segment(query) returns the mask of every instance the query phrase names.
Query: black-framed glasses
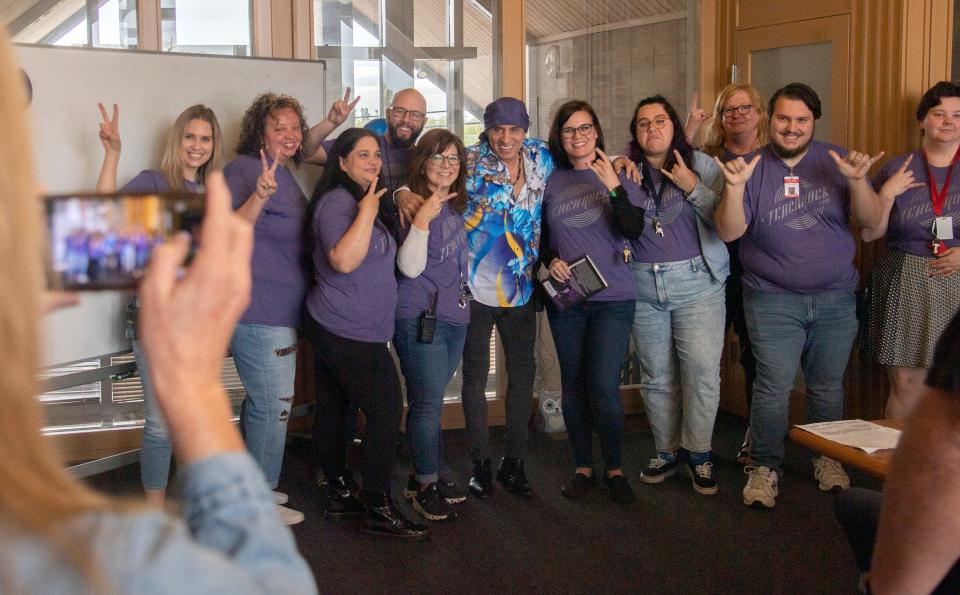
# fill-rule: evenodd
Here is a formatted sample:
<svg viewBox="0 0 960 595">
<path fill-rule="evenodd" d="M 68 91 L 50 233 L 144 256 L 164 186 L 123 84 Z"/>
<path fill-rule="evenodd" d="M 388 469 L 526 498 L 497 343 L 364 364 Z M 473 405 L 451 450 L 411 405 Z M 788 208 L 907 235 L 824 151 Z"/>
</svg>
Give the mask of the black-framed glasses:
<svg viewBox="0 0 960 595">
<path fill-rule="evenodd" d="M 667 117 L 663 116 L 652 119 L 654 120 L 643 119 L 639 120 L 636 125 L 637 129 L 643 131 L 649 130 L 652 127 L 659 129 L 664 128 L 671 120 Z"/>
<path fill-rule="evenodd" d="M 442 155 L 444 154 L 434 154 L 429 157 L 429 161 L 434 165 L 438 166 L 445 160 L 450 165 L 459 165 L 461 159 L 458 154 Z"/>
<path fill-rule="evenodd" d="M 414 121 L 422 121 L 427 116 L 424 112 L 408 110 L 403 108 L 395 107 L 390 107 L 391 115 L 392 115 L 401 120 L 408 116 Z"/>
<path fill-rule="evenodd" d="M 737 113 L 741 115 L 746 115 L 750 113 L 755 107 L 751 104 L 744 104 L 737 106 L 722 108 L 721 113 L 724 118 L 730 117 Z"/>
<path fill-rule="evenodd" d="M 592 124 L 584 124 L 577 127 L 566 127 L 560 129 L 560 134 L 562 138 L 569 139 L 573 138 L 578 132 L 583 136 L 588 136 L 596 127 Z"/>
</svg>

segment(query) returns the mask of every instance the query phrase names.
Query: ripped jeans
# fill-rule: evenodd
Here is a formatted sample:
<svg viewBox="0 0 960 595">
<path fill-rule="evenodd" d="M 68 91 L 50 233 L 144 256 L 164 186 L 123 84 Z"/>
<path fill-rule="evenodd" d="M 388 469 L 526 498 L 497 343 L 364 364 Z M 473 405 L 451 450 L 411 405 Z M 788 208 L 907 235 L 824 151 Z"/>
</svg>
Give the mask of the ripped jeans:
<svg viewBox="0 0 960 595">
<path fill-rule="evenodd" d="M 249 452 L 260 466 L 271 489 L 277 488 L 283 460 L 287 426 L 293 401 L 297 354 L 296 350 L 297 336 L 296 329 L 239 322 L 232 338 L 230 346 L 239 376 L 247 393 L 240 417 L 240 429 Z"/>
</svg>

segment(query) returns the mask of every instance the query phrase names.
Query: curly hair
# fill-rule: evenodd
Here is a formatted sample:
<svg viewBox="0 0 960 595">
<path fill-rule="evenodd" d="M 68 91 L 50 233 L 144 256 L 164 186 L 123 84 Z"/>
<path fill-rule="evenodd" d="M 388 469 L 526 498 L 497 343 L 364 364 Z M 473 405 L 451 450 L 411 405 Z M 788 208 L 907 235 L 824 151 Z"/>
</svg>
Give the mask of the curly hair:
<svg viewBox="0 0 960 595">
<path fill-rule="evenodd" d="M 292 109 L 298 116 L 302 138 L 306 140 L 308 129 L 302 106 L 298 100 L 290 96 L 266 92 L 258 96 L 244 114 L 241 125 L 240 136 L 235 150 L 237 154 L 259 156 L 259 152 L 264 146 L 263 140 L 265 132 L 267 116 L 275 116 L 284 109 Z M 301 157 L 302 147 L 293 157 L 294 162 L 299 166 Z"/>
<path fill-rule="evenodd" d="M 666 170 L 672 168 L 676 161 L 673 151 L 678 151 L 683 159 L 688 164 L 692 163 L 693 148 L 687 140 L 683 130 L 683 123 L 674 107 L 662 95 L 655 95 L 643 99 L 639 102 L 634 110 L 630 125 L 631 140 L 628 146 L 629 156 L 631 160 L 637 163 L 646 163 L 646 158 L 638 141 L 637 126 L 639 110 L 647 105 L 658 104 L 662 106 L 673 125 L 673 137 L 663 166 Z"/>
</svg>

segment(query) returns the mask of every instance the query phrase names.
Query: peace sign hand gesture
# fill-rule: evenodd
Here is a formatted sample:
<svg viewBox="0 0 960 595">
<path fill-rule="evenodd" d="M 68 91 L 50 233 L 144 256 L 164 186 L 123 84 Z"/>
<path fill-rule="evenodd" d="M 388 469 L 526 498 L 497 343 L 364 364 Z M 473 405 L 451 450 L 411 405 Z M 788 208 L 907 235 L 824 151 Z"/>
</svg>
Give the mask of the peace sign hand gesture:
<svg viewBox="0 0 960 595">
<path fill-rule="evenodd" d="M 696 187 L 698 179 L 697 174 L 687 167 L 679 151 L 674 150 L 674 154 L 676 158 L 676 162 L 670 171 L 661 168 L 661 173 L 669 179 L 686 194 L 690 194 Z"/>
<path fill-rule="evenodd" d="M 713 157 L 715 162 L 720 168 L 725 178 L 726 185 L 732 187 L 742 186 L 747 183 L 761 158 L 761 155 L 757 154 L 748 164 L 742 157 L 738 157 L 725 163 L 721 162 L 717 157 Z"/>
<path fill-rule="evenodd" d="M 597 158 L 588 164 L 588 167 L 595 173 L 599 180 L 603 183 L 607 190 L 612 192 L 620 183 L 619 178 L 607 155 L 598 148 L 596 150 Z"/>
<path fill-rule="evenodd" d="M 901 194 L 910 189 L 917 188 L 925 186 L 925 184 L 916 182 L 913 171 L 908 169 L 913 157 L 912 153 L 897 170 L 883 185 L 878 193 L 881 198 L 888 202 L 892 202 Z"/>
<path fill-rule="evenodd" d="M 279 161 L 280 150 L 278 149 L 272 165 L 268 165 L 265 153 L 261 148 L 260 153 L 262 168 L 262 173 L 257 179 L 255 192 L 256 196 L 262 200 L 267 200 L 277 191 L 277 185 L 275 176 Z"/>
<path fill-rule="evenodd" d="M 326 119 L 336 127 L 344 123 L 359 101 L 361 96 L 358 96 L 350 102 L 351 87 L 346 87 L 343 98 L 334 102 L 329 111 Z"/>
<path fill-rule="evenodd" d="M 851 151 L 842 159 L 832 148 L 828 152 L 837 165 L 839 172 L 845 177 L 850 180 L 856 180 L 863 179 L 870 167 L 884 155 L 882 151 L 874 157 L 871 157 L 867 154 L 855 151 Z"/>
<path fill-rule="evenodd" d="M 419 208 L 413 220 L 413 225 L 419 229 L 424 231 L 428 230 L 430 222 L 436 218 L 440 213 L 445 202 L 457 196 L 457 193 L 444 193 L 435 192 L 428 198 L 427 198 Z"/>
<path fill-rule="evenodd" d="M 117 104 L 113 104 L 113 115 L 112 120 L 108 115 L 103 103 L 97 103 L 101 113 L 102 120 L 99 126 L 99 137 L 103 146 L 106 151 L 119 153 L 121 149 L 121 141 L 119 131 L 119 110 Z"/>
</svg>

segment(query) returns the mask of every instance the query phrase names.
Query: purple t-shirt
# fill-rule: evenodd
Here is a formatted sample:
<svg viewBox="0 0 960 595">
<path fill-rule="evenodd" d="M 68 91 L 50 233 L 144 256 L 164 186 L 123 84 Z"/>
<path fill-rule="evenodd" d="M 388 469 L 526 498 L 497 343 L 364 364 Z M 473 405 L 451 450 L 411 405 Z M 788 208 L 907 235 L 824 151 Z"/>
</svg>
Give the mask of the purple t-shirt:
<svg viewBox="0 0 960 595">
<path fill-rule="evenodd" d="M 542 216 L 550 237 L 541 237 L 560 258 L 568 263 L 584 255 L 589 255 L 607 282 L 608 287 L 591 297 L 588 301 L 615 301 L 636 299 L 636 288 L 630 267 L 624 261 L 623 250 L 632 244 L 618 232 L 612 221 L 612 206 L 609 192 L 593 171 L 557 168 L 548 179 L 542 205 Z M 638 185 L 621 175 L 620 182 L 634 204 L 640 199 L 641 190 Z"/>
<path fill-rule="evenodd" d="M 392 193 L 406 182 L 407 175 L 407 166 L 413 147 L 401 148 L 395 147 L 387 141 L 385 137 L 378 135 L 377 140 L 379 144 L 382 158 L 382 167 L 380 176 L 383 180 L 383 186 L 388 187 L 388 192 L 385 196 L 392 201 Z M 330 139 L 322 143 L 324 150 L 329 154 L 336 140 Z"/>
<path fill-rule="evenodd" d="M 855 242 L 848 226 L 850 211 L 850 197 L 848 183 L 826 151 L 832 149 L 843 157 L 847 151 L 834 145 L 812 140 L 807 153 L 793 169 L 793 174 L 800 178 L 800 197 L 795 199 L 784 198 L 784 178 L 791 172 L 769 145 L 760 150 L 761 159 L 745 187 L 744 208 L 747 229 L 740 242 L 740 256 L 743 267 L 743 286 L 761 292 L 783 292 L 814 293 L 856 288 L 859 276 L 853 264 Z"/>
<path fill-rule="evenodd" d="M 641 237 L 633 242 L 634 260 L 643 263 L 662 263 L 688 260 L 702 255 L 697 226 L 697 214 L 680 189 L 664 177 L 659 170 L 644 166 L 642 174 L 645 178 L 637 204 L 645 209 L 645 224 Z M 656 216 L 655 196 L 651 191 L 654 187 L 658 192 L 664 184 L 659 217 L 664 236 L 657 235 L 653 221 Z"/>
<path fill-rule="evenodd" d="M 252 259 L 252 287 L 250 305 L 240 322 L 282 327 L 298 327 L 307 284 L 302 262 L 302 234 L 306 203 L 306 198 L 287 167 L 278 167 L 275 175 L 277 190 L 266 202 L 254 226 L 254 245 Z M 234 209 L 244 204 L 255 190 L 257 178 L 262 174 L 262 165 L 259 157 L 240 155 L 225 167 L 224 174 L 232 195 Z"/>
<path fill-rule="evenodd" d="M 156 170 L 143 170 L 120 189 L 119 192 L 129 192 L 133 193 L 148 192 L 161 193 L 170 191 L 170 187 L 162 173 Z M 202 192 L 203 186 L 197 182 L 185 180 L 185 186 L 188 192 Z"/>
<path fill-rule="evenodd" d="M 408 278 L 401 273 L 398 278 L 398 303 L 396 315 L 398 319 L 416 318 L 431 306 L 434 293 L 438 292 L 436 313 L 438 320 L 455 325 L 465 325 L 469 323 L 469 308 L 459 308 L 461 281 L 466 282 L 467 276 L 466 234 L 463 215 L 457 213 L 445 202 L 439 215 L 430 222 L 429 229 L 427 259 L 424 271 L 415 278 Z"/>
<path fill-rule="evenodd" d="M 359 211 L 357 200 L 345 189 L 339 188 L 329 192 L 320 198 L 311 226 L 314 237 L 313 269 L 316 283 L 307 297 L 306 304 L 309 314 L 325 329 L 341 337 L 364 342 L 387 342 L 393 337 L 397 296 L 397 283 L 395 275 L 396 242 L 379 220 L 374 225 L 367 254 L 359 267 L 350 273 L 337 272 L 329 263 L 327 255 L 354 222 Z"/>
<path fill-rule="evenodd" d="M 890 213 L 886 239 L 887 244 L 913 255 L 932 257 L 930 245 L 933 235 L 931 230 L 934 216 L 926 169 L 921 152 L 916 151 L 892 159 L 885 164 L 874 181 L 874 187 L 878 192 L 883 185 L 899 168 L 909 155 L 914 155 L 908 169 L 913 172 L 916 182 L 925 184 L 925 186 L 908 190 L 896 198 Z M 960 246 L 960 165 L 956 164 L 941 216 L 952 216 L 954 240 L 943 241 L 949 247 Z M 938 190 L 942 191 L 950 167 L 930 167 Z"/>
</svg>

